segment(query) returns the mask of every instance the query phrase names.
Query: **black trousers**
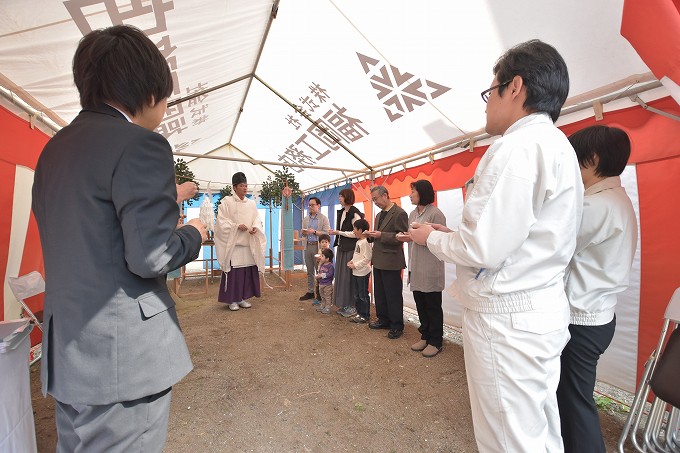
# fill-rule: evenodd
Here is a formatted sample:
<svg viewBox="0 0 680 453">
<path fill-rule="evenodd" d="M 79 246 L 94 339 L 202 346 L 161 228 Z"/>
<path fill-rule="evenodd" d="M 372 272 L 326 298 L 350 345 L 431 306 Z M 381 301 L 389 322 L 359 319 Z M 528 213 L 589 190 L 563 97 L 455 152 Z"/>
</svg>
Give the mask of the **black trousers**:
<svg viewBox="0 0 680 453">
<path fill-rule="evenodd" d="M 419 332 L 421 333 L 421 339 L 426 341 L 431 345 L 441 349 L 443 340 L 443 321 L 442 298 L 442 292 L 429 292 L 413 291 L 413 294 L 420 322 Z"/>
<path fill-rule="evenodd" d="M 352 274 L 350 278 L 353 289 L 355 306 L 358 314 L 368 320 L 370 317 L 370 300 L 368 290 L 369 278 L 370 274 L 363 276 L 356 276 Z"/>
<path fill-rule="evenodd" d="M 374 286 L 374 293 L 377 319 L 381 323 L 389 324 L 390 329 L 403 330 L 404 326 L 403 317 L 403 299 L 402 295 L 403 285 L 401 274 L 401 270 L 384 270 L 373 268 Z"/>
<path fill-rule="evenodd" d="M 596 368 L 600 356 L 610 344 L 614 334 L 616 322 L 616 317 L 609 324 L 598 326 L 569 325 L 571 337 L 561 355 L 561 376 L 557 391 L 558 404 L 561 422 L 561 429 L 565 452 L 589 453 L 594 452 L 602 453 L 606 451 L 602 436 L 597 408 L 593 399 L 593 394 L 596 377 Z"/>
</svg>

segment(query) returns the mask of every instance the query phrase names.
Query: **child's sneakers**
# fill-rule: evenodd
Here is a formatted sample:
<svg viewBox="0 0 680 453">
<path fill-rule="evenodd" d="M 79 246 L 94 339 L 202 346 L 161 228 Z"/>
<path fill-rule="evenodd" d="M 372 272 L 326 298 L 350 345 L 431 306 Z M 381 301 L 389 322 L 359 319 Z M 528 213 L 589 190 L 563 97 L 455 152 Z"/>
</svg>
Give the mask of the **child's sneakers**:
<svg viewBox="0 0 680 453">
<path fill-rule="evenodd" d="M 330 308 L 326 307 L 319 309 L 320 313 L 325 314 L 329 314 L 330 312 Z"/>
<path fill-rule="evenodd" d="M 343 307 L 343 308 L 337 311 L 337 313 L 346 318 L 350 318 L 356 315 L 357 313 L 356 309 L 353 307 Z"/>
<path fill-rule="evenodd" d="M 321 304 L 321 303 L 318 299 L 314 299 L 312 305 L 317 306 Z"/>
</svg>

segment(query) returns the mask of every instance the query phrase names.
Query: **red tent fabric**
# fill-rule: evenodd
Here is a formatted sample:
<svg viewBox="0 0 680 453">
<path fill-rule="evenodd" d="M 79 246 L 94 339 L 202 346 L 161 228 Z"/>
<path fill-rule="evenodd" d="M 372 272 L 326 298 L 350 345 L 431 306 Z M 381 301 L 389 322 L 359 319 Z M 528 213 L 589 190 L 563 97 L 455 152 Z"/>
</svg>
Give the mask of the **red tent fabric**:
<svg viewBox="0 0 680 453">
<path fill-rule="evenodd" d="M 621 35 L 627 39 L 657 78 L 663 82 L 665 77 L 673 81 L 677 88 L 680 84 L 680 0 L 625 0 L 624 4 L 621 28 Z M 679 96 L 674 95 L 676 101 L 680 102 Z"/>
</svg>

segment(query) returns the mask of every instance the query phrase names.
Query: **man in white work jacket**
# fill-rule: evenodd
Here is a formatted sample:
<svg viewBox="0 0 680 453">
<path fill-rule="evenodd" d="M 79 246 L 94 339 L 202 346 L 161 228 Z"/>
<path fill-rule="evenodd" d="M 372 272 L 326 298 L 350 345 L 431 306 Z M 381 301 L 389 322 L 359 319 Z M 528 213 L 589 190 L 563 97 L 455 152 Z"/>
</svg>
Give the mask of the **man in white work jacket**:
<svg viewBox="0 0 680 453">
<path fill-rule="evenodd" d="M 465 361 L 476 441 L 480 452 L 559 452 L 563 450 L 556 396 L 560 373 L 560 353 L 568 340 L 569 308 L 563 281 L 565 270 L 573 254 L 582 211 L 583 191 L 578 163 L 573 149 L 564 134 L 554 126 L 569 90 L 568 74 L 565 62 L 554 48 L 537 39 L 510 48 L 493 67 L 494 80 L 481 96 L 486 103 L 486 131 L 492 135 L 502 135 L 485 153 L 476 170 L 473 184 L 468 191 L 461 224 L 456 232 L 439 225 L 412 225 L 411 236 L 416 243 L 424 244 L 439 258 L 457 265 L 456 297 L 465 307 L 463 318 Z"/>
</svg>

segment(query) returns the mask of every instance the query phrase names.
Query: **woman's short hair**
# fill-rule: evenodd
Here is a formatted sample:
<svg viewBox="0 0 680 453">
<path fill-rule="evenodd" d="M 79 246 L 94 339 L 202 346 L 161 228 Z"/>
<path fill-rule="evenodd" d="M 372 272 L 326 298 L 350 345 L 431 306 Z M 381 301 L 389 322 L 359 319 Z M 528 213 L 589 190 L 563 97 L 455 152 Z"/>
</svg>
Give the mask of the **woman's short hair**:
<svg viewBox="0 0 680 453">
<path fill-rule="evenodd" d="M 345 205 L 354 205 L 355 201 L 355 195 L 352 189 L 346 188 L 344 189 L 343 189 L 339 192 L 339 196 L 343 196 Z"/>
<path fill-rule="evenodd" d="M 79 92 L 81 106 L 87 109 L 106 102 L 117 103 L 134 116 L 145 107 L 150 105 L 152 100 L 156 103 L 169 97 L 173 91 L 173 82 L 171 72 L 167 62 L 155 44 L 138 28 L 127 25 L 118 25 L 93 31 L 81 38 L 74 56 L 72 65 L 75 84 Z"/>
<path fill-rule="evenodd" d="M 425 180 L 417 180 L 411 184 L 411 188 L 416 190 L 417 194 L 418 192 L 419 200 L 418 205 L 426 206 L 434 202 L 435 198 L 435 193 L 432 185 L 429 181 Z"/>
<path fill-rule="evenodd" d="M 585 128 L 571 135 L 569 139 L 576 153 L 579 164 L 582 168 L 591 167 L 598 161 L 595 170 L 595 175 L 607 177 L 619 176 L 624 170 L 628 162 L 631 151 L 631 145 L 630 140 L 626 132 L 618 128 L 599 125 Z"/>
</svg>

